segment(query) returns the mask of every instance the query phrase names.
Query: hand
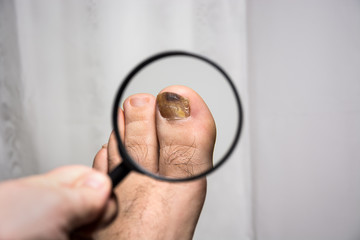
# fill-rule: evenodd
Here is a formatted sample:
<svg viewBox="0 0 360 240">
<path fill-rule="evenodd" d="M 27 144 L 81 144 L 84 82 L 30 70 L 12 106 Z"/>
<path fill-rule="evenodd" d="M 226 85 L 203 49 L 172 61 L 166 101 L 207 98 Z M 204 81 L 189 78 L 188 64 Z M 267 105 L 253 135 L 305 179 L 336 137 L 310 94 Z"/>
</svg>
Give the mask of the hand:
<svg viewBox="0 0 360 240">
<path fill-rule="evenodd" d="M 116 201 L 110 198 L 111 192 L 111 184 L 110 180 L 106 175 L 87 167 L 81 166 L 71 166 L 60 168 L 43 175 L 39 175 L 21 179 L 4 182 L 0 184 L 0 239 L 72 239 L 76 237 L 88 236 L 96 229 L 107 223 L 115 217 L 116 211 Z"/>
</svg>

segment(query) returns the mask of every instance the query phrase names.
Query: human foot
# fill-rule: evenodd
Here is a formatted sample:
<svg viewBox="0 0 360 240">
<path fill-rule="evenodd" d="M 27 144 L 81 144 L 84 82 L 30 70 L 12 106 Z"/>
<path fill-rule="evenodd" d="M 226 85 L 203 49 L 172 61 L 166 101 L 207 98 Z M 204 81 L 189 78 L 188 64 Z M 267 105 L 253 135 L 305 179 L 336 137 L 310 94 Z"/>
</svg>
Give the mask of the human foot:
<svg viewBox="0 0 360 240">
<path fill-rule="evenodd" d="M 182 86 L 171 86 L 161 91 L 157 98 L 157 104 L 154 96 L 147 94 L 137 94 L 130 97 L 124 102 L 124 111 L 119 110 L 119 128 L 126 147 L 132 158 L 149 171 L 168 177 L 182 178 L 198 174 L 212 167 L 212 155 L 215 138 L 215 125 L 210 112 L 200 96 L 190 89 Z M 119 185 L 115 190 L 118 199 L 119 209 L 118 217 L 111 226 L 97 235 L 98 239 L 191 239 L 205 199 L 206 191 L 206 179 L 204 178 L 190 182 L 178 183 L 170 183 L 156 180 L 137 173 L 130 173 Z M 94 167 L 101 171 L 106 172 L 112 169 L 121 162 L 118 152 L 115 137 L 111 134 L 108 145 L 99 151 L 94 161 Z"/>
</svg>

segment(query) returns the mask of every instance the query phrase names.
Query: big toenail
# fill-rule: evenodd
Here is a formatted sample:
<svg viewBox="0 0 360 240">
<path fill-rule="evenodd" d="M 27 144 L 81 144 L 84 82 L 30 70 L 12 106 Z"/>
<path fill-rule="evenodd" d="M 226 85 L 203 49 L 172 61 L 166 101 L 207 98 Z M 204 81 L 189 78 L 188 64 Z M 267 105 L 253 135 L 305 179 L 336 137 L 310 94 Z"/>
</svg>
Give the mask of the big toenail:
<svg viewBox="0 0 360 240">
<path fill-rule="evenodd" d="M 149 102 L 149 98 L 147 97 L 142 97 L 138 96 L 136 97 L 131 97 L 130 102 L 130 104 L 134 107 L 141 107 L 148 103 Z"/>
<path fill-rule="evenodd" d="M 160 112 L 161 116 L 167 119 L 172 120 L 182 119 L 186 118 L 190 116 L 190 107 L 188 99 L 181 96 L 175 93 L 169 92 L 162 92 L 164 93 L 160 93 L 157 97 L 157 105 Z"/>
</svg>

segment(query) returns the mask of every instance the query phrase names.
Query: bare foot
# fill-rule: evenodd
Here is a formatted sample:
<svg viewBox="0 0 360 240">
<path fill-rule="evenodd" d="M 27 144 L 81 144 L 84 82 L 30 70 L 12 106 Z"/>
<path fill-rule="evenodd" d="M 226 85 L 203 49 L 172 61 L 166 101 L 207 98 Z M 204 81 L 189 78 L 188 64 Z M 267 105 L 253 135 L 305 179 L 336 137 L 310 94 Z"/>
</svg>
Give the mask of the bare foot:
<svg viewBox="0 0 360 240">
<path fill-rule="evenodd" d="M 214 121 L 208 108 L 200 96 L 191 89 L 183 86 L 170 86 L 161 91 L 157 98 L 148 94 L 137 94 L 130 97 L 124 102 L 124 111 L 120 110 L 119 115 L 119 127 L 127 149 L 136 161 L 148 170 L 169 177 L 182 178 L 198 174 L 212 167 L 212 156 L 216 134 Z M 156 180 L 132 171 L 115 189 L 118 200 L 119 209 L 118 216 L 114 223 L 97 235 L 97 239 L 192 239 L 195 229 L 206 195 L 206 178 L 189 182 L 177 183 L 170 183 Z M 100 150 L 94 159 L 94 168 L 107 173 L 121 162 L 118 152 L 115 138 L 113 133 L 107 145 Z"/>
</svg>

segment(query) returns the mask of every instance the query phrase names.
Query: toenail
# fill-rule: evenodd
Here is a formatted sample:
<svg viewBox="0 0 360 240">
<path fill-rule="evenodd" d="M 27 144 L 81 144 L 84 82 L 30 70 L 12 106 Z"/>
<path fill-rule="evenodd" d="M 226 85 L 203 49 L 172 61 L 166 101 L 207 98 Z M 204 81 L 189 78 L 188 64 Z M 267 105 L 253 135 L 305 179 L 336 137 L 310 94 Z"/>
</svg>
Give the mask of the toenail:
<svg viewBox="0 0 360 240">
<path fill-rule="evenodd" d="M 160 112 L 161 116 L 167 119 L 173 120 L 186 118 L 190 116 L 190 107 L 188 99 L 183 97 L 182 96 L 175 93 L 169 92 L 162 92 L 164 93 L 160 93 L 157 97 L 157 105 Z"/>
<path fill-rule="evenodd" d="M 149 102 L 149 98 L 147 97 L 132 97 L 130 100 L 130 104 L 134 107 L 139 107 L 143 106 Z"/>
</svg>

